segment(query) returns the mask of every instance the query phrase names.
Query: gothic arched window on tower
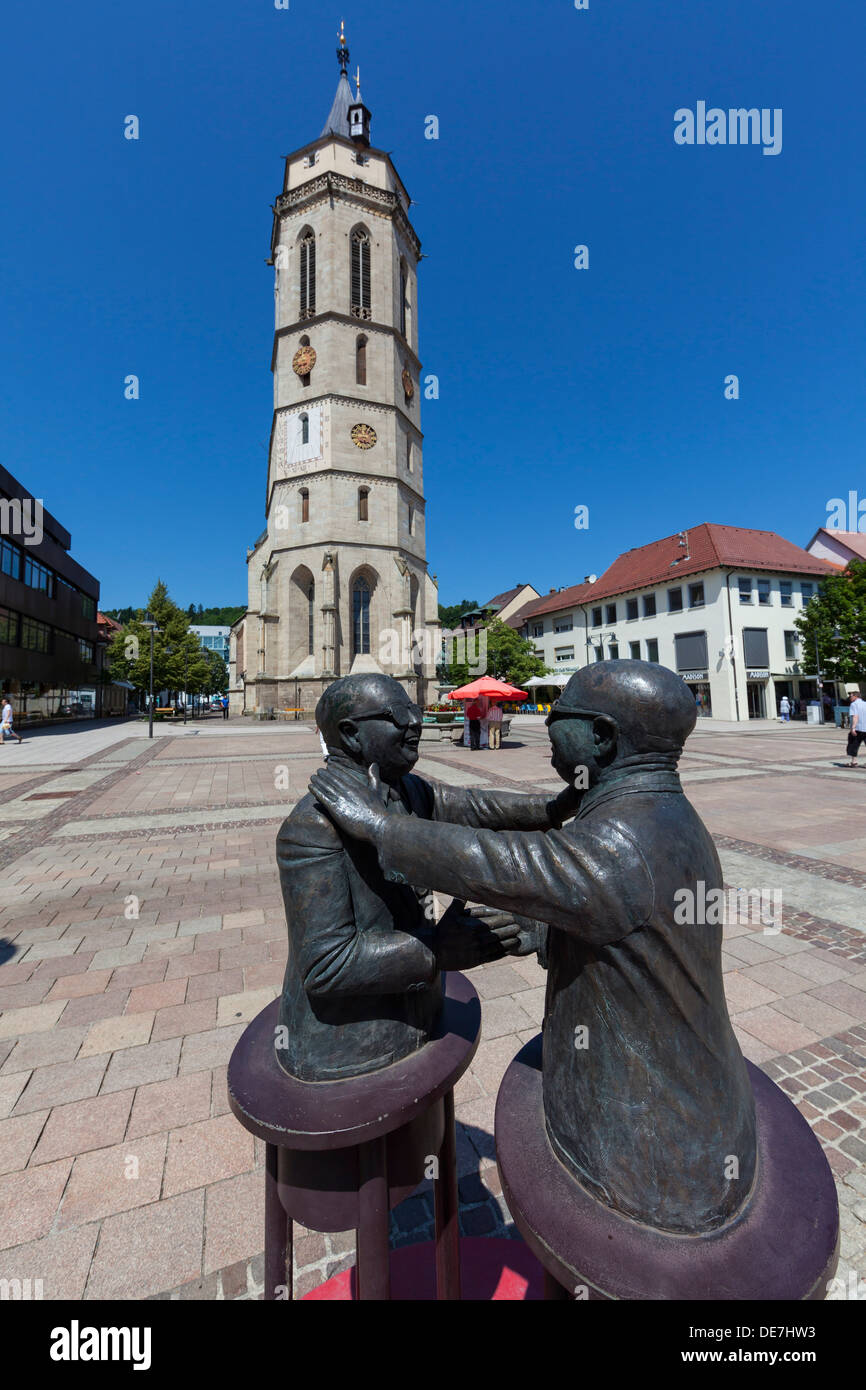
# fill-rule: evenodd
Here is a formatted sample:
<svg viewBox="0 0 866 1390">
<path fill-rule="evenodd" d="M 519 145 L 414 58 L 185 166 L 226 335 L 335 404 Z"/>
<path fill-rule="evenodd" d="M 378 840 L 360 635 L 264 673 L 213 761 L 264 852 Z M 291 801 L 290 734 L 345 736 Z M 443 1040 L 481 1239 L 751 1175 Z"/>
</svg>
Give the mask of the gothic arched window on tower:
<svg viewBox="0 0 866 1390">
<path fill-rule="evenodd" d="M 314 611 L 315 589 L 315 581 L 311 581 L 309 585 L 307 596 L 308 604 L 308 654 L 313 656 L 314 650 Z"/>
<path fill-rule="evenodd" d="M 362 335 L 356 339 L 356 384 L 367 385 L 367 340 L 366 336 Z"/>
<path fill-rule="evenodd" d="M 300 490 L 301 510 L 301 523 L 308 522 L 310 517 L 309 498 L 309 490 L 305 488 Z"/>
<path fill-rule="evenodd" d="M 316 312 L 316 255 L 315 236 L 312 231 L 308 231 L 303 236 L 300 243 L 300 315 L 301 319 L 314 317 Z"/>
<path fill-rule="evenodd" d="M 358 492 L 358 519 L 365 522 L 369 520 L 368 508 L 369 488 L 365 487 L 361 487 Z"/>
<path fill-rule="evenodd" d="M 366 320 L 371 319 L 371 285 L 370 264 L 371 250 L 369 234 L 363 229 L 358 228 L 351 235 L 351 312 L 353 317 Z"/>
<path fill-rule="evenodd" d="M 300 443 L 306 446 L 310 441 L 310 433 L 309 418 L 308 414 L 304 413 L 300 417 Z"/>
<path fill-rule="evenodd" d="M 406 467 L 409 472 L 413 472 L 413 460 L 412 443 L 411 438 L 407 437 L 406 444 Z"/>
<path fill-rule="evenodd" d="M 355 581 L 353 587 L 353 656 L 369 654 L 370 650 L 370 606 L 371 594 L 369 582 L 364 576 L 359 576 Z"/>
</svg>

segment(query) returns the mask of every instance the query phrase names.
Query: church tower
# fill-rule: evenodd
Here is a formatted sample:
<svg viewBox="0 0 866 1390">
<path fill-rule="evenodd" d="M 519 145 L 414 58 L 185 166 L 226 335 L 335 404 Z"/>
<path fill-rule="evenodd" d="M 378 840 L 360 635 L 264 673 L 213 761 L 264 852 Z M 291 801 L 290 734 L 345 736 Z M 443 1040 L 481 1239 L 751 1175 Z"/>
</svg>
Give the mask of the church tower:
<svg viewBox="0 0 866 1390">
<path fill-rule="evenodd" d="M 427 704 L 440 646 L 437 587 L 427 574 L 418 352 L 417 273 L 421 246 L 408 214 L 411 201 L 388 154 L 371 144 L 372 115 L 362 99 L 358 72 L 354 94 L 348 76 L 349 52 L 342 27 L 337 55 L 341 72 L 332 107 L 319 138 L 286 157 L 283 189 L 274 206 L 271 260 L 275 272 L 274 401 L 266 495 L 267 528 L 248 554 L 248 610 L 232 630 L 230 665 L 233 713 L 300 708 L 309 715 L 325 687 L 339 675 L 380 670 L 395 677 L 420 704 Z"/>
</svg>

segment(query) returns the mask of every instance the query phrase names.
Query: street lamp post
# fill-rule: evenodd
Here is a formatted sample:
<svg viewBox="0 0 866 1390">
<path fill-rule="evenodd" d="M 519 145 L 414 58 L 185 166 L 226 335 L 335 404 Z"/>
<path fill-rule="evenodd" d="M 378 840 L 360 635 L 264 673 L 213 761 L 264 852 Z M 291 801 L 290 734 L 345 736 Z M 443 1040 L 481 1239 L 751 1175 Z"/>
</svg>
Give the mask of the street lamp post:
<svg viewBox="0 0 866 1390">
<path fill-rule="evenodd" d="M 150 657 L 149 680 L 149 732 L 148 737 L 152 739 L 153 734 L 154 677 L 153 665 L 154 655 L 154 633 L 159 630 L 157 624 L 153 621 L 149 619 L 142 624 L 150 630 Z"/>
<path fill-rule="evenodd" d="M 824 717 L 822 693 L 823 688 L 822 673 L 820 667 L 817 630 L 814 635 L 816 662 L 816 672 L 817 688 L 819 708 L 820 715 L 819 722 L 824 723 Z"/>
</svg>

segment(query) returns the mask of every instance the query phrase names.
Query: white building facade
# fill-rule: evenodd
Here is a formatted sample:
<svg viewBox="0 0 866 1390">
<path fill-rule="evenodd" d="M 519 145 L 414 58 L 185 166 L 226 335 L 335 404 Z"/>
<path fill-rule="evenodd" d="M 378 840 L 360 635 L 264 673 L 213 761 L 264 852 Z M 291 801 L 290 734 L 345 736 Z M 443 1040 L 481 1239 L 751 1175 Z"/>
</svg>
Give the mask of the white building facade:
<svg viewBox="0 0 866 1390">
<path fill-rule="evenodd" d="M 819 697 L 814 661 L 808 674 L 794 621 L 832 567 L 772 533 L 706 525 L 624 554 L 599 579 L 560 591 L 527 606 L 511 621 L 532 643 L 552 674 L 571 674 L 596 660 L 636 658 L 661 664 L 679 673 L 694 693 L 699 716 L 734 721 L 776 717 L 783 694 L 798 705 Z"/>
</svg>

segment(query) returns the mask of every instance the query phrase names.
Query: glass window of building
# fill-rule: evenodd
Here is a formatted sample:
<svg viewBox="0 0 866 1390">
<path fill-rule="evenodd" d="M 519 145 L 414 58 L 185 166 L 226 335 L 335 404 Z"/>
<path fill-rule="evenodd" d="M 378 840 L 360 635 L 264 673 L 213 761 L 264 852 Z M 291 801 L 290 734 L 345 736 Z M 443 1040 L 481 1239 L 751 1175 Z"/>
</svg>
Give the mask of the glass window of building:
<svg viewBox="0 0 866 1390">
<path fill-rule="evenodd" d="M 635 620 L 639 617 L 638 610 L 638 602 L 637 598 L 634 598 L 626 600 L 626 618 L 630 621 Z"/>
<path fill-rule="evenodd" d="M 619 647 L 617 643 L 611 643 L 609 647 L 609 659 L 614 660 L 619 659 Z"/>
<path fill-rule="evenodd" d="M 8 608 L 0 607 L 0 644 L 18 646 L 19 615 Z"/>
<path fill-rule="evenodd" d="M 649 662 L 658 664 L 659 651 L 657 639 L 647 639 L 646 642 L 647 655 L 646 659 Z"/>
<path fill-rule="evenodd" d="M 682 590 L 680 587 L 668 590 L 668 611 L 672 613 L 682 611 L 683 607 L 683 601 Z"/>
<path fill-rule="evenodd" d="M 640 659 L 640 641 L 635 641 L 630 643 L 630 659 Z"/>
<path fill-rule="evenodd" d="M 656 616 L 656 595 L 653 593 L 644 596 L 643 601 L 643 613 L 645 618 L 648 617 Z"/>
<path fill-rule="evenodd" d="M 616 623 L 617 619 L 617 607 L 616 603 L 606 604 L 606 623 L 610 625 Z"/>
<path fill-rule="evenodd" d="M 50 596 L 54 595 L 53 573 L 34 559 L 25 556 L 23 571 L 23 579 L 28 586 L 41 591 Z"/>
<path fill-rule="evenodd" d="M 594 607 L 592 611 L 592 626 L 597 627 L 602 625 L 602 608 L 600 607 Z"/>
<path fill-rule="evenodd" d="M 48 625 L 24 616 L 21 621 L 21 640 L 20 644 L 24 649 L 46 653 L 51 650 L 51 630 Z"/>
<path fill-rule="evenodd" d="M 82 594 L 82 614 L 85 619 L 90 620 L 95 620 L 96 616 L 96 601 L 88 595 Z"/>
<path fill-rule="evenodd" d="M 752 582 L 751 578 L 741 577 L 738 579 L 739 601 L 742 604 L 752 604 Z"/>
<path fill-rule="evenodd" d="M 784 632 L 785 652 L 785 656 L 787 660 L 796 661 L 799 656 L 799 636 L 797 632 L 788 630 Z"/>
<path fill-rule="evenodd" d="M 758 602 L 760 606 L 769 606 L 771 602 L 771 585 L 769 579 L 758 579 L 757 583 L 758 595 Z"/>
<path fill-rule="evenodd" d="M 370 654 L 370 603 L 371 597 L 370 586 L 365 576 L 358 576 L 353 586 L 353 655 Z"/>
<path fill-rule="evenodd" d="M 708 668 L 708 645 L 706 632 L 683 633 L 675 635 L 676 668 L 678 672 L 706 672 Z"/>
<path fill-rule="evenodd" d="M 800 587 L 802 602 L 804 606 L 813 598 L 815 590 L 814 582 L 801 582 Z"/>
<path fill-rule="evenodd" d="M 793 585 L 791 581 L 780 581 L 781 606 L 789 608 L 793 606 Z"/>
<path fill-rule="evenodd" d="M 689 607 L 692 608 L 704 606 L 705 602 L 704 586 L 703 582 L 688 585 L 689 603 Z"/>
<path fill-rule="evenodd" d="M 16 579 L 20 579 L 21 553 L 18 547 L 5 539 L 0 539 L 0 572 Z"/>
</svg>

